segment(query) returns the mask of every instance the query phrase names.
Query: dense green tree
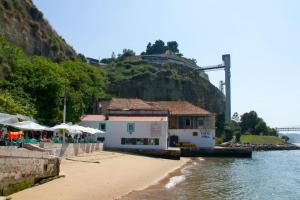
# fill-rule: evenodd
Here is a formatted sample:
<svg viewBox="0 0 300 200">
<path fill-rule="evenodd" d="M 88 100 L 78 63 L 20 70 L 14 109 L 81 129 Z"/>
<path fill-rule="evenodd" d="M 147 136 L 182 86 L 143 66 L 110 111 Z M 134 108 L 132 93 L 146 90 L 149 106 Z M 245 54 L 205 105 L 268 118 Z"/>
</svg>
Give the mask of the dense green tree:
<svg viewBox="0 0 300 200">
<path fill-rule="evenodd" d="M 216 136 L 220 137 L 221 136 L 224 134 L 225 120 L 225 115 L 223 112 L 222 114 L 218 114 L 216 117 L 216 121 L 215 126 L 216 124 Z"/>
<path fill-rule="evenodd" d="M 268 128 L 266 124 L 263 120 L 264 119 L 258 118 L 257 119 L 256 124 L 254 129 L 254 133 L 257 135 L 260 135 L 267 134 L 268 130 Z"/>
<path fill-rule="evenodd" d="M 194 57 L 193 59 L 192 57 L 191 62 L 196 65 L 197 63 L 197 61 Z"/>
<path fill-rule="evenodd" d="M 171 41 L 167 42 L 167 49 L 173 52 L 174 53 L 179 53 L 178 44 L 176 41 Z"/>
<path fill-rule="evenodd" d="M 78 59 L 83 62 L 86 63 L 87 62 L 86 58 L 83 54 L 79 53 L 78 55 Z"/>
<path fill-rule="evenodd" d="M 131 56 L 135 56 L 136 55 L 134 51 L 130 49 L 123 49 L 123 53 L 118 56 L 118 59 L 122 61 L 126 58 Z"/>
<path fill-rule="evenodd" d="M 64 91 L 65 85 L 67 96 L 67 121 L 75 122 L 79 120 L 80 116 L 90 110 L 94 102 L 99 98 L 103 98 L 107 96 L 105 92 L 105 82 L 102 71 L 78 60 L 79 61 L 67 61 L 59 64 L 43 57 L 35 56 L 31 58 L 25 55 L 22 50 L 0 38 L 0 76 L 5 77 L 5 81 L 0 79 L 0 87 L 1 91 L 0 102 L 0 112 L 15 113 L 19 113 L 32 116 L 40 122 L 44 124 L 51 125 L 62 121 L 62 115 Z M 5 68 L 8 68 L 7 74 L 3 75 Z"/>
<path fill-rule="evenodd" d="M 248 113 L 244 113 L 241 117 L 241 122 L 240 124 L 242 132 L 247 132 L 254 133 L 255 127 L 257 123 L 257 119 L 258 117 L 256 112 L 255 111 L 251 111 Z"/>
<path fill-rule="evenodd" d="M 0 91 L 0 112 L 6 113 L 17 114 L 21 114 L 29 116 L 35 116 L 37 112 L 33 104 L 23 99 L 21 101 L 20 98 L 16 98 L 11 95 L 8 91 Z"/>
<path fill-rule="evenodd" d="M 161 54 L 165 53 L 165 52 L 167 49 L 164 42 L 161 40 L 156 40 L 154 44 L 152 46 L 151 43 L 148 43 L 146 51 L 146 54 Z"/>
<path fill-rule="evenodd" d="M 241 116 L 241 120 L 240 125 L 242 134 L 243 133 L 248 133 L 258 135 L 270 135 L 277 136 L 277 132 L 276 130 L 269 127 L 268 127 L 266 123 L 262 118 L 258 117 L 257 113 L 254 111 L 250 111 L 249 113 L 245 113 Z"/>
<path fill-rule="evenodd" d="M 289 137 L 285 135 L 280 137 L 282 138 L 280 139 L 282 139 L 286 142 L 287 142 L 289 141 Z"/>
<path fill-rule="evenodd" d="M 59 120 L 61 115 L 61 111 L 59 108 L 61 100 L 63 86 L 64 82 L 62 77 L 64 73 L 63 69 L 57 64 L 53 63 L 49 60 L 42 57 L 33 57 L 30 63 L 24 63 L 24 65 L 18 65 L 15 70 L 11 73 L 9 81 L 13 84 L 14 88 L 22 88 L 24 92 L 28 93 L 32 99 L 34 99 L 36 107 L 39 112 L 38 112 L 36 117 L 43 123 L 52 124 Z"/>
<path fill-rule="evenodd" d="M 234 129 L 232 123 L 228 122 L 230 123 L 225 123 L 224 132 L 224 142 L 227 142 L 232 140 L 233 136 Z"/>
<path fill-rule="evenodd" d="M 106 94 L 104 90 L 105 86 L 105 83 L 103 78 L 103 74 L 97 69 L 91 67 L 84 63 L 80 62 L 70 61 L 65 61 L 62 65 L 66 75 L 66 80 L 67 86 L 66 84 L 67 102 L 67 120 L 74 122 L 78 121 L 80 116 L 89 111 L 95 101 L 100 98 L 105 98 Z"/>
</svg>

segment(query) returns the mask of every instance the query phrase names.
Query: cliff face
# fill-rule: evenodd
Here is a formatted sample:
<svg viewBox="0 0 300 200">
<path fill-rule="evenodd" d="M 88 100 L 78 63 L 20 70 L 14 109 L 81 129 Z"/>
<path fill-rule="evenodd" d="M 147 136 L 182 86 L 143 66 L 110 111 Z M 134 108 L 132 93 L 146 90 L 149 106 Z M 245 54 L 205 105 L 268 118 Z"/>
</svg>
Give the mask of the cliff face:
<svg viewBox="0 0 300 200">
<path fill-rule="evenodd" d="M 48 22 L 44 19 L 43 15 L 34 5 L 31 0 L 0 0 L 0 35 L 8 41 L 13 43 L 17 45 L 23 49 L 28 55 L 41 55 L 50 58 L 55 61 L 61 61 L 67 59 L 74 59 L 76 56 L 76 52 L 65 42 L 63 38 L 58 35 L 51 27 Z"/>
<path fill-rule="evenodd" d="M 201 74 L 191 72 L 189 68 L 183 65 L 171 64 L 155 65 L 145 62 L 139 64 L 127 62 L 128 63 L 119 64 L 112 66 L 108 66 L 106 70 L 109 81 L 108 88 L 109 93 L 119 97 L 132 98 L 134 97 L 149 101 L 164 100 L 186 100 L 215 113 L 223 113 L 225 108 L 224 95 L 206 79 L 201 76 Z"/>
</svg>

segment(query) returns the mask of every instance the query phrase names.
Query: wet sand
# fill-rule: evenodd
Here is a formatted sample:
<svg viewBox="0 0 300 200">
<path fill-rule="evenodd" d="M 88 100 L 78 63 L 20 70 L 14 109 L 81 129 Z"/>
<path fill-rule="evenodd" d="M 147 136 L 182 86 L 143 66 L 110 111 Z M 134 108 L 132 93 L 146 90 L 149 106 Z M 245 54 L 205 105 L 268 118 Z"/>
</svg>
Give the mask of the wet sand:
<svg viewBox="0 0 300 200">
<path fill-rule="evenodd" d="M 13 200 L 33 200 L 31 199 L 48 200 L 52 199 L 61 200 L 77 200 L 82 199 L 99 200 L 103 199 L 107 200 L 112 199 L 116 199 L 132 191 L 145 189 L 145 188 L 158 182 L 170 173 L 184 165 L 190 159 L 186 158 L 181 158 L 181 160 L 171 160 L 124 154 L 112 152 L 102 151 L 91 154 L 87 154 L 79 157 L 74 157 L 70 160 L 63 159 L 61 165 L 61 172 L 65 174 L 65 178 L 60 178 L 41 185 L 30 188 L 11 195 Z"/>
</svg>

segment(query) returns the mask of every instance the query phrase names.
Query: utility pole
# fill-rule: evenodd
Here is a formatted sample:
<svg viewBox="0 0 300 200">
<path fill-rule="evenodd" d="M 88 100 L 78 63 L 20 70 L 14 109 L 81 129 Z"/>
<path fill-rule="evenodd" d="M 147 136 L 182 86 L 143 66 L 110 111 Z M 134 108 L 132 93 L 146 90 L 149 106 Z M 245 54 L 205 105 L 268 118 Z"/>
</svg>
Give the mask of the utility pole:
<svg viewBox="0 0 300 200">
<path fill-rule="evenodd" d="M 66 82 L 65 80 L 64 89 L 64 100 L 63 115 L 63 123 L 67 122 L 66 121 Z"/>
<path fill-rule="evenodd" d="M 65 79 L 64 90 L 64 101 L 63 116 L 63 123 L 66 123 L 66 81 Z M 63 128 L 63 143 L 65 143 L 65 131 Z"/>
</svg>

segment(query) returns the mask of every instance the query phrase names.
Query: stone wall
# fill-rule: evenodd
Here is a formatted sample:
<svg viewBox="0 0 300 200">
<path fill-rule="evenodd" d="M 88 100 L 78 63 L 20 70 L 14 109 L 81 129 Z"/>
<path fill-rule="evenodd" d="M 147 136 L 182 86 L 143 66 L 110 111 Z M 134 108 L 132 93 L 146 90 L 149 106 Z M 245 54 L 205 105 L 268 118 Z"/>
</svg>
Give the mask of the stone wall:
<svg viewBox="0 0 300 200">
<path fill-rule="evenodd" d="M 31 186 L 40 180 L 44 178 L 53 177 L 59 175 L 59 170 L 60 162 L 59 158 L 52 156 L 47 152 L 31 151 L 26 149 L 13 147 L 0 147 L 0 195 L 7 195 L 17 191 Z"/>
<path fill-rule="evenodd" d="M 60 157 L 68 157 L 75 156 L 86 153 L 91 153 L 97 151 L 101 151 L 103 148 L 103 144 L 101 143 L 68 143 L 62 144 L 44 143 L 40 143 L 40 147 L 45 149 L 46 150 L 50 150 L 51 152 L 50 154 Z"/>
</svg>

